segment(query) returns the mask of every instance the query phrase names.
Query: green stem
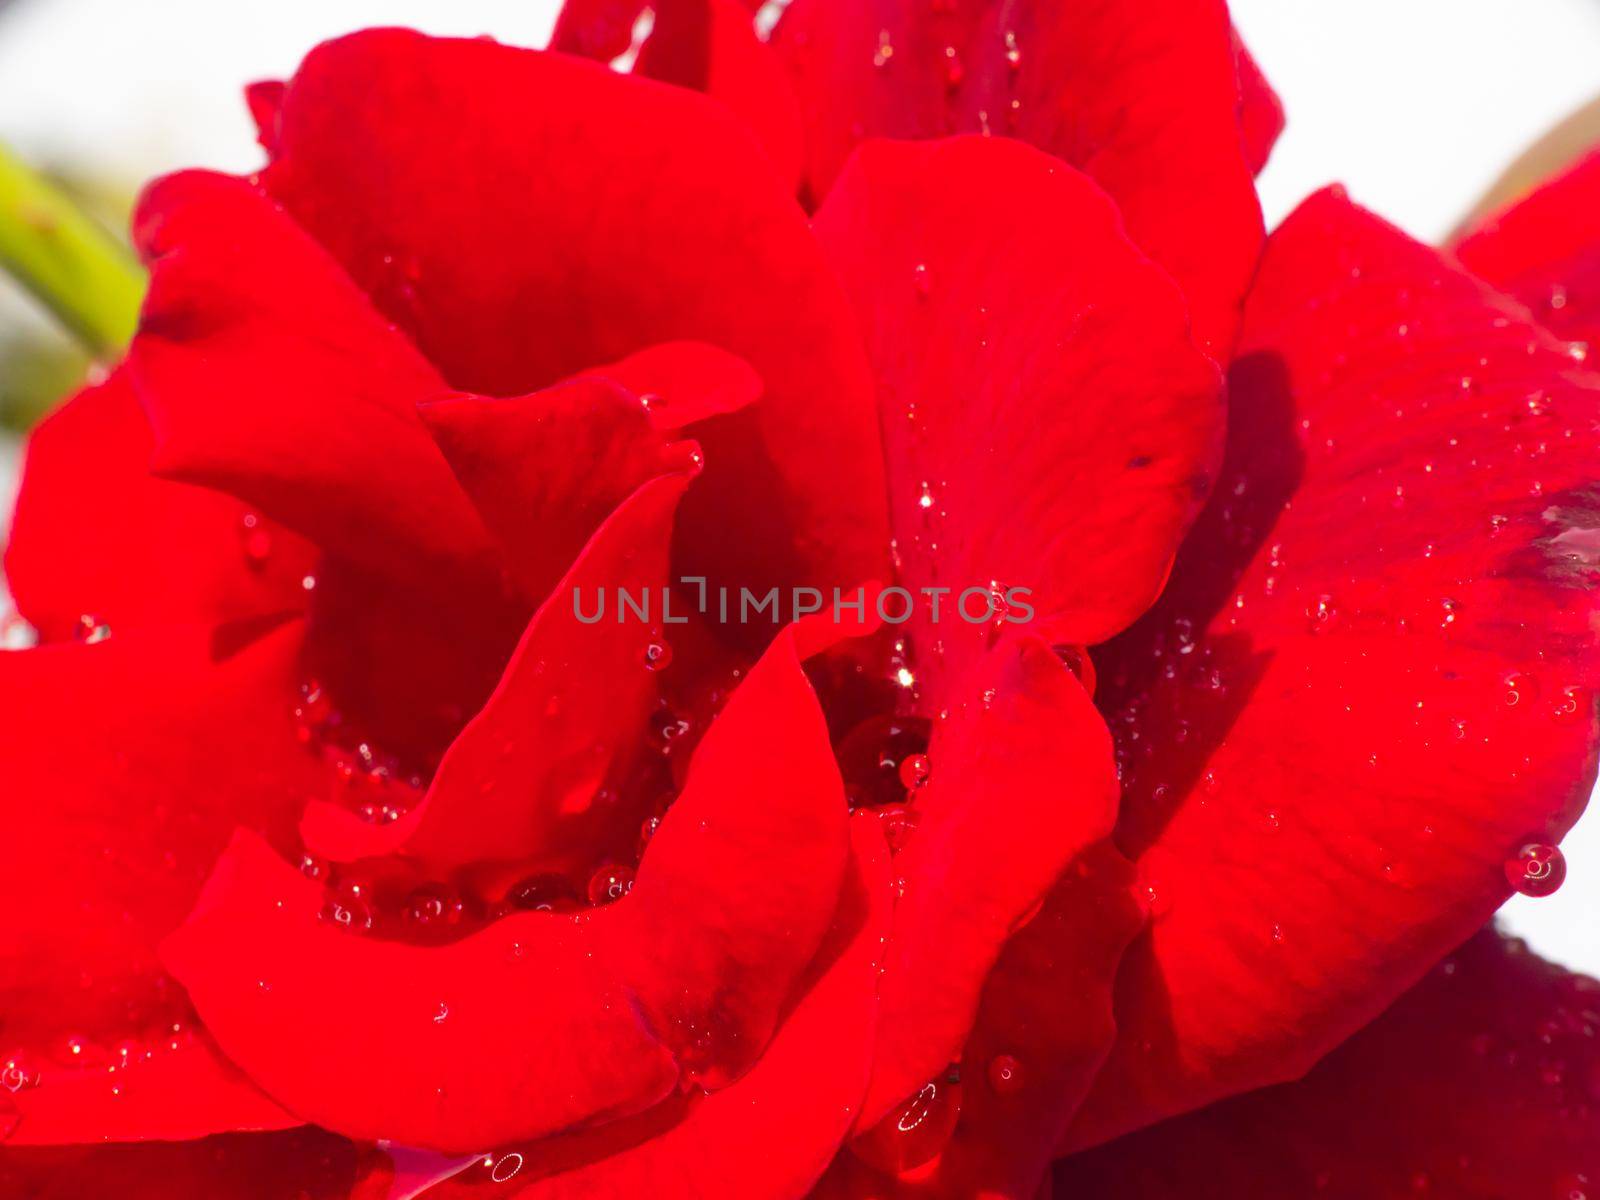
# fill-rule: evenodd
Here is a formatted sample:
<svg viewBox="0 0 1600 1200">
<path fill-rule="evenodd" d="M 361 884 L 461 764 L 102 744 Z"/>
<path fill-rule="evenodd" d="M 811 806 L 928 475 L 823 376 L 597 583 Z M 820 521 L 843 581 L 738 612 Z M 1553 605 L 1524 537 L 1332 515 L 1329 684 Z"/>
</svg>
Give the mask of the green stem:
<svg viewBox="0 0 1600 1200">
<path fill-rule="evenodd" d="M 84 212 L 66 194 L 33 171 L 0 144 L 0 268 L 11 273 L 95 355 L 106 359 L 119 353 L 132 337 L 145 284 L 144 274 L 131 252 Z"/>
</svg>

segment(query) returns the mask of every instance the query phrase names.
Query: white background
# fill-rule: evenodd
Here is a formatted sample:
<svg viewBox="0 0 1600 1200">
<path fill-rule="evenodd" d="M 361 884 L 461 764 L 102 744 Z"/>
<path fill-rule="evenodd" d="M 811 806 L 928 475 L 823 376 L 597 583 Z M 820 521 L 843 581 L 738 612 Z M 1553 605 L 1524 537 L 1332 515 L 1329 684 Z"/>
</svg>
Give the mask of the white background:
<svg viewBox="0 0 1600 1200">
<path fill-rule="evenodd" d="M 1441 239 L 1520 150 L 1557 121 L 1600 93 L 1600 0 L 1234 0 L 1235 21 L 1288 107 L 1289 126 L 1260 185 L 1269 222 L 1280 220 L 1305 194 L 1328 181 L 1343 181 L 1357 200 L 1425 239 Z M 552 0 L 277 0 L 270 4 L 220 4 L 212 0 L 14 0 L 0 11 L 0 138 L 39 160 L 66 166 L 88 164 L 133 182 L 174 167 L 196 164 L 244 171 L 260 161 L 237 89 L 248 80 L 286 75 L 307 48 L 324 37 L 372 23 L 410 24 L 434 33 L 491 34 L 507 42 L 542 45 L 556 9 Z M 1513 900 L 1503 918 L 1542 951 L 1571 965 L 1600 973 L 1600 809 L 1565 844 L 1572 870 L 1565 889 L 1545 901 Z M 8 489 L 9 455 L 0 446 L 0 495 Z"/>
</svg>

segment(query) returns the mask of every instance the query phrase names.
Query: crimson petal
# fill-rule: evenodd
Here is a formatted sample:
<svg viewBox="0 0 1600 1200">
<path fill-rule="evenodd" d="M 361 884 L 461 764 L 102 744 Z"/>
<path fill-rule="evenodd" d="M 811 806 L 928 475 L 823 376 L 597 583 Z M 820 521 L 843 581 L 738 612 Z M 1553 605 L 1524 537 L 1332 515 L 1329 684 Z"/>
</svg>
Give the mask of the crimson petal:
<svg viewBox="0 0 1600 1200">
<path fill-rule="evenodd" d="M 1328 1057 L 1301 1081 L 1263 1090 L 1151 1129 L 1060 1164 L 1055 1178 L 1059 1196 L 1115 1195 L 1130 1200 L 1232 1200 L 1240 1195 L 1311 1196 L 1340 1200 L 1378 1200 L 1429 1195 L 1536 1200 L 1588 1196 L 1600 1178 L 1600 1046 L 1593 1033 L 1600 1024 L 1600 984 L 1550 965 L 1491 931 L 1480 935 L 1437 968 L 1370 1027 Z"/>
<path fill-rule="evenodd" d="M 655 20 L 651 36 L 642 44 L 634 70 L 639 74 L 707 94 L 742 118 L 759 138 L 779 178 L 792 188 L 798 186 L 803 170 L 804 136 L 802 115 L 782 63 L 771 47 L 757 36 L 749 5 L 739 0 L 663 0 L 655 5 Z"/>
<path fill-rule="evenodd" d="M 340 862 L 403 851 L 441 878 L 455 870 L 483 863 L 546 860 L 546 866 L 568 866 L 570 854 L 599 844 L 599 831 L 616 818 L 596 797 L 618 766 L 637 759 L 657 688 L 644 656 L 650 630 L 612 615 L 591 623 L 584 615 L 599 606 L 609 614 L 619 603 L 620 592 L 658 598 L 667 578 L 667 555 L 674 513 L 689 479 L 673 474 L 646 483 L 602 526 L 532 620 L 493 695 L 446 752 L 424 801 L 395 823 L 376 826 L 333 804 L 310 805 L 301 829 L 307 844 L 318 855 Z"/>
<path fill-rule="evenodd" d="M 653 425 L 662 432 L 687 430 L 701 422 L 745 408 L 759 400 L 765 387 L 759 375 L 742 358 L 704 342 L 680 341 L 654 345 L 591 372 L 619 383 L 645 404 Z"/>
<path fill-rule="evenodd" d="M 1524 198 L 1488 218 L 1457 243 L 1454 253 L 1471 271 L 1524 302 L 1545 325 L 1560 336 L 1587 343 L 1600 339 L 1600 237 L 1596 236 L 1593 216 L 1600 199 L 1600 152 L 1591 152 Z"/>
<path fill-rule="evenodd" d="M 0 1124 L 15 1119 L 16 1125 L 4 1139 L 7 1148 L 92 1142 L 181 1141 L 229 1132 L 282 1130 L 302 1124 L 270 1100 L 222 1056 L 206 1034 L 182 1031 L 132 1046 L 128 1055 L 113 1051 L 108 1063 L 59 1069 L 43 1068 L 36 1079 L 25 1079 L 26 1059 L 7 1066 L 19 1088 L 10 1095 L 0 1094 Z"/>
<path fill-rule="evenodd" d="M 773 34 L 773 44 L 788 60 L 808 123 L 811 192 L 820 202 L 857 142 L 872 135 L 915 139 L 981 131 L 1019 137 L 1087 172 L 1116 199 L 1135 240 L 1176 278 L 1189 298 L 1198 340 L 1215 357 L 1225 360 L 1261 246 L 1262 224 L 1241 133 L 1239 79 L 1226 7 L 1222 0 L 1077 0 L 956 0 L 933 6 L 918 0 L 793 0 Z"/>
<path fill-rule="evenodd" d="M 852 1121 L 867 1079 L 880 959 L 893 902 L 888 857 L 876 817 L 859 813 L 852 822 L 853 865 L 830 931 L 770 1045 L 747 1074 L 727 1088 L 683 1100 L 676 1098 L 637 1118 L 487 1156 L 491 1177 L 516 1183 L 518 1200 L 599 1200 L 650 1195 L 672 1200 L 724 1195 L 759 1200 L 786 1200 L 806 1193 L 835 1154 Z M 470 1200 L 481 1193 L 480 1181 L 465 1177 L 435 1187 L 427 1200 Z"/>
<path fill-rule="evenodd" d="M 157 961 L 155 943 L 181 922 L 234 825 L 244 822 L 288 846 L 299 804 L 330 783 L 327 768 L 298 744 L 290 719 L 302 629 L 292 622 L 229 654 L 219 654 L 204 630 L 171 630 L 159 635 L 113 634 L 107 641 L 0 654 L 0 753 L 8 775 L 0 817 L 12 854 L 0 888 L 9 913 L 0 954 L 0 1004 L 7 1017 L 0 1054 L 21 1122 L 15 1136 L 23 1142 L 188 1136 L 235 1127 L 281 1124 L 284 1116 L 217 1060 L 203 1037 L 190 1038 L 190 1008 Z"/>
<path fill-rule="evenodd" d="M 219 1136 L 199 1140 L 131 1145 L 12 1149 L 0 1152 L 0 1193 L 16 1200 L 105 1200 L 171 1200 L 175 1197 L 224 1197 L 236 1200 L 349 1200 L 357 1179 L 360 1154 L 349 1142 L 313 1128 L 278 1133 Z"/>
<path fill-rule="evenodd" d="M 863 1105 L 861 1125 L 872 1125 L 959 1055 L 979 1005 L 980 992 L 1007 938 L 1038 906 L 1069 861 L 1111 832 L 1116 815 L 1117 785 L 1109 735 L 1088 694 L 1048 647 L 1030 638 L 1002 641 L 949 698 L 951 716 L 937 725 L 929 754 L 933 776 L 913 805 L 919 825 L 894 865 L 903 882 L 887 957 L 872 1083 Z"/>
<path fill-rule="evenodd" d="M 1525 840 L 1556 841 L 1578 816 L 1595 775 L 1595 587 L 1600 578 L 1600 494 L 1595 491 L 1600 383 L 1512 303 L 1331 191 L 1310 200 L 1275 233 L 1245 320 L 1244 353 L 1232 372 L 1231 446 L 1216 496 L 1180 559 L 1163 606 L 1101 656 L 1102 703 L 1120 740 L 1126 786 L 1118 840 L 1139 860 L 1156 921 L 1125 961 L 1118 999 L 1119 1044 L 1072 1138 L 1078 1146 L 1227 1094 L 1298 1075 L 1377 1012 L 1487 918 L 1509 893 L 1503 863 Z"/>
<path fill-rule="evenodd" d="M 960 1059 L 960 1115 L 950 1141 L 932 1162 L 889 1177 L 853 1154 L 841 1155 L 815 1193 L 816 1200 L 831 1198 L 1007 1197 L 1025 1200 L 1038 1194 L 1057 1141 L 1113 1042 L 1112 988 L 1119 959 L 1144 917 L 1130 890 L 1132 867 L 1106 842 L 1082 854 L 1053 887 L 1040 912 L 1010 939 L 985 986 L 977 1023 Z"/>
<path fill-rule="evenodd" d="M 647 480 L 668 470 L 689 468 L 693 462 L 694 444 L 670 445 L 657 433 L 639 399 L 603 378 L 588 376 L 524 397 L 508 400 L 462 397 L 425 405 L 421 413 L 459 479 L 499 542 L 524 595 L 536 603 L 545 599 L 607 515 Z"/>
<path fill-rule="evenodd" d="M 422 562 L 471 562 L 487 551 L 487 535 L 414 411 L 417 404 L 447 392 L 435 372 L 374 310 L 333 261 L 276 206 L 243 181 L 200 171 L 167 177 L 145 193 L 136 218 L 136 237 L 151 268 L 150 290 L 127 368 L 156 433 L 156 466 L 160 474 L 232 492 L 320 544 L 378 571 L 416 574 Z"/>
<path fill-rule="evenodd" d="M 909 586 L 951 588 L 940 627 L 917 627 L 918 670 L 936 707 L 937 640 L 953 655 L 976 641 L 976 630 L 957 617 L 958 594 L 968 587 L 1030 587 L 1041 629 L 1060 643 L 1097 643 L 1126 627 L 1155 600 L 1183 533 L 1200 506 L 1220 444 L 1224 414 L 1218 372 L 1190 343 L 1182 298 L 1165 275 L 1126 240 L 1114 206 L 1090 180 L 1042 153 L 1010 141 L 964 138 L 924 144 L 877 142 L 862 146 L 816 219 L 817 234 L 853 296 L 868 333 L 888 457 L 890 504 L 902 580 Z"/>
<path fill-rule="evenodd" d="M 321 892 L 252 835 L 238 834 L 187 924 L 164 943 L 163 960 L 185 985 L 215 1038 L 258 1084 L 300 1116 L 349 1134 L 465 1153 L 649 1109 L 687 1080 L 717 1087 L 738 1078 L 757 1060 L 797 982 L 817 952 L 838 903 L 849 854 L 845 801 L 821 713 L 800 666 L 801 656 L 833 636 L 801 626 L 783 633 L 734 696 L 695 754 L 686 788 L 652 840 L 631 895 L 578 919 L 540 911 L 513 915 L 458 943 L 429 949 L 350 936 L 318 920 Z M 505 1031 L 499 1044 L 485 1044 L 485 1029 Z M 286 1027 L 298 1031 L 289 1047 L 280 1038 Z"/>
<path fill-rule="evenodd" d="M 1239 86 L 1239 119 L 1246 161 L 1253 173 L 1259 175 L 1269 159 L 1272 149 L 1285 126 L 1285 113 L 1281 102 L 1235 29 L 1233 39 Z"/>
<path fill-rule="evenodd" d="M 232 499 L 203 488 L 156 479 L 149 471 L 153 437 L 124 371 L 118 370 L 102 383 L 85 388 L 34 429 L 30 437 L 5 561 L 7 582 L 19 610 L 48 642 L 65 640 L 78 632 L 82 617 L 120 632 L 174 625 L 220 623 L 304 607 L 301 580 L 314 559 L 313 549 Z"/>
<path fill-rule="evenodd" d="M 739 585 L 809 582 L 831 587 L 880 574 L 885 542 L 880 453 L 868 395 L 870 380 L 847 305 L 811 238 L 802 213 L 750 135 L 720 106 L 699 95 L 550 53 L 380 29 L 330 42 L 309 54 L 284 96 L 278 154 L 264 175 L 264 187 L 331 251 L 459 390 L 516 396 L 661 342 L 699 339 L 744 357 L 768 384 L 764 401 L 736 419 L 742 453 L 719 455 L 687 505 L 686 520 L 712 570 Z"/>
</svg>

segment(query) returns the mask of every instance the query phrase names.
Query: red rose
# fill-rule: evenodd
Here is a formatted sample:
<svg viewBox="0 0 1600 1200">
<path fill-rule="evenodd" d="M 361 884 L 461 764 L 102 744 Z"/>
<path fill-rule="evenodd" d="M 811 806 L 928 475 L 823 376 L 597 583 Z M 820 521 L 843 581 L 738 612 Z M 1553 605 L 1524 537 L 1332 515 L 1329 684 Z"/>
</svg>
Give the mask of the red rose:
<svg viewBox="0 0 1600 1200">
<path fill-rule="evenodd" d="M 795 0 L 768 41 L 734 0 L 664 1 L 631 76 L 579 59 L 626 50 L 641 4 L 569 4 L 551 53 L 376 30 L 320 46 L 289 82 L 250 90 L 270 165 L 247 180 L 192 171 L 153 184 L 134 222 L 151 289 L 126 360 L 51 417 L 32 439 L 6 570 L 41 646 L 0 656 L 6 833 L 0 1180 L 18 1195 L 557 1197 L 1041 1196 L 1164 1196 L 1579 1195 L 1600 1173 L 1598 992 L 1480 929 L 1511 890 L 1548 891 L 1596 770 L 1600 384 L 1574 343 L 1600 331 L 1592 161 L 1442 256 L 1328 190 L 1264 240 L 1253 184 L 1282 116 L 1217 1 L 1076 4 Z"/>
</svg>

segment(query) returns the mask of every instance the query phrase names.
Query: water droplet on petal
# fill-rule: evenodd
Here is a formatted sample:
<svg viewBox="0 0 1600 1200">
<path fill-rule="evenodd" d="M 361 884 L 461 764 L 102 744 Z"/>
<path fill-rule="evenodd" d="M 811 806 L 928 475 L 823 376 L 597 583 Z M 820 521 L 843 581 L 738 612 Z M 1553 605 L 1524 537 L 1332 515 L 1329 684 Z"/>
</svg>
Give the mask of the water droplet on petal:
<svg viewBox="0 0 1600 1200">
<path fill-rule="evenodd" d="M 903 802 L 907 788 L 919 786 L 909 781 L 902 771 L 909 769 L 914 776 L 919 768 L 906 766 L 914 757 L 924 759 L 921 769 L 924 775 L 932 768 L 925 755 L 930 731 L 928 722 L 920 718 L 879 716 L 870 718 L 853 727 L 838 743 L 835 753 L 851 807 L 875 807 Z"/>
<path fill-rule="evenodd" d="M 852 1151 L 865 1162 L 892 1175 L 913 1169 L 935 1158 L 947 1144 L 961 1113 L 961 1086 L 958 1069 L 953 1069 L 928 1083 L 882 1121 L 850 1143 Z"/>
<path fill-rule="evenodd" d="M 589 881 L 587 892 L 590 903 L 597 906 L 611 903 L 621 899 L 631 891 L 636 874 L 632 868 L 619 864 L 606 864 L 596 871 Z"/>
<path fill-rule="evenodd" d="M 1324 594 L 1316 597 L 1306 609 L 1311 633 L 1320 633 L 1331 627 L 1337 617 L 1337 611 L 1333 598 L 1329 595 Z"/>
<path fill-rule="evenodd" d="M 1019 70 L 1022 62 L 1022 55 L 1017 36 L 1014 30 L 1009 30 L 1004 34 L 1005 50 L 1005 55 L 1009 70 L 1015 72 Z"/>
<path fill-rule="evenodd" d="M 517 1152 L 510 1152 L 490 1160 L 488 1170 L 489 1177 L 492 1182 L 501 1183 L 509 1181 L 520 1172 L 524 1164 L 524 1156 Z"/>
<path fill-rule="evenodd" d="M 0 1063 L 0 1089 L 13 1093 L 39 1086 L 41 1079 L 41 1073 L 28 1059 L 19 1054 L 12 1054 Z"/>
<path fill-rule="evenodd" d="M 909 790 L 916 790 L 926 786 L 931 776 L 931 761 L 927 754 L 917 753 L 906 757 L 899 763 L 898 774 L 900 782 Z"/>
<path fill-rule="evenodd" d="M 873 57 L 873 63 L 875 67 L 880 69 L 885 67 L 892 61 L 895 52 L 892 43 L 890 30 L 884 29 L 880 30 L 878 44 Z"/>
<path fill-rule="evenodd" d="M 270 532 L 263 526 L 259 517 L 253 513 L 245 513 L 241 519 L 240 528 L 241 547 L 247 564 L 255 569 L 263 566 L 271 556 L 272 546 L 272 538 Z"/>
<path fill-rule="evenodd" d="M 1526 673 L 1514 673 L 1506 677 L 1504 698 L 1507 705 L 1512 707 L 1531 702 L 1539 696 L 1539 686 L 1536 678 Z"/>
<path fill-rule="evenodd" d="M 947 89 L 953 91 L 959 88 L 964 80 L 965 75 L 963 63 L 956 48 L 952 45 L 944 48 L 944 72 Z"/>
<path fill-rule="evenodd" d="M 457 892 L 439 885 L 427 884 L 414 889 L 407 898 L 404 910 L 404 920 L 413 931 L 437 934 L 460 926 L 468 915 L 465 901 Z"/>
<path fill-rule="evenodd" d="M 110 638 L 111 628 L 100 619 L 90 614 L 81 614 L 74 627 L 73 636 L 75 641 L 81 644 L 96 644 Z"/>
<path fill-rule="evenodd" d="M 898 853 L 908 844 L 917 827 L 917 817 L 912 810 L 903 805 L 892 805 L 877 810 L 889 850 L 893 853 Z"/>
<path fill-rule="evenodd" d="M 320 916 L 346 932 L 361 933 L 371 930 L 374 919 L 372 909 L 362 897 L 351 895 L 343 895 L 336 897 L 330 897 L 325 903 Z"/>
<path fill-rule="evenodd" d="M 1014 1094 L 1021 1089 L 1023 1082 L 1021 1063 L 1014 1056 L 1007 1054 L 1000 1054 L 991 1059 L 988 1068 L 988 1076 L 991 1087 L 997 1094 L 1004 1095 Z"/>
<path fill-rule="evenodd" d="M 579 899 L 575 889 L 565 877 L 554 873 L 530 876 L 515 884 L 506 894 L 506 902 L 512 909 L 526 911 L 570 911 L 579 907 Z"/>
<path fill-rule="evenodd" d="M 671 664 L 673 654 L 671 646 L 663 639 L 658 638 L 647 644 L 643 652 L 643 661 L 646 668 L 652 671 L 661 671 Z"/>
<path fill-rule="evenodd" d="M 1507 880 L 1516 891 L 1529 897 L 1546 897 L 1557 891 L 1565 880 L 1567 871 L 1566 860 L 1560 848 L 1550 843 L 1531 841 L 1522 845 L 1505 860 L 1504 869 Z"/>
</svg>

